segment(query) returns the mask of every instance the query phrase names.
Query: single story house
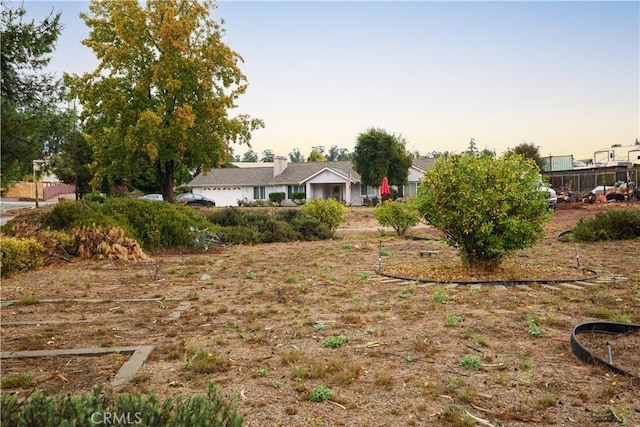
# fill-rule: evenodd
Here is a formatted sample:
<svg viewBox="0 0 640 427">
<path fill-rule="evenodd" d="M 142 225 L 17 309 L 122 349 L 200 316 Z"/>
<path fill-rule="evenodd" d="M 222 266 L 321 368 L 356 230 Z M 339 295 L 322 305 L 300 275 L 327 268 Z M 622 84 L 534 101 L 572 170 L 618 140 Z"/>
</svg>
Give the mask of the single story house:
<svg viewBox="0 0 640 427">
<path fill-rule="evenodd" d="M 304 193 L 307 200 L 322 198 L 326 199 L 331 198 L 350 205 L 362 205 L 367 197 L 371 198 L 378 195 L 378 187 L 362 186 L 360 176 L 354 169 L 350 161 L 288 163 L 286 157 L 275 157 L 273 164 L 252 163 L 249 168 L 237 163 L 235 168 L 220 168 L 201 173 L 186 185 L 193 191 L 215 201 L 217 206 L 236 206 L 242 201 L 268 200 L 270 192 L 284 192 L 287 199 L 291 199 L 294 193 Z M 416 194 L 419 180 L 423 177 L 426 170 L 435 160 L 431 158 L 416 158 L 409 170 L 408 185 L 398 188 L 399 196 L 407 196 Z"/>
</svg>

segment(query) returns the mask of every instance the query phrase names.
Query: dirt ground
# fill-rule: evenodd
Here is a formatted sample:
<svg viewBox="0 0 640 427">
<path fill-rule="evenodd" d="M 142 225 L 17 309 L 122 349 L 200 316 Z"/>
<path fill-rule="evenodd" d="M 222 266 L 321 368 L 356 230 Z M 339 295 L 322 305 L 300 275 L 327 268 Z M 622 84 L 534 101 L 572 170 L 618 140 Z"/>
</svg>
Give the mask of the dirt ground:
<svg viewBox="0 0 640 427">
<path fill-rule="evenodd" d="M 557 239 L 558 234 L 601 209 L 640 208 L 640 204 L 561 204 L 540 243 L 511 257 L 498 277 L 464 275 L 454 251 L 443 243 L 438 232 L 422 224 L 410 231 L 408 240 L 378 226 L 371 208 L 352 207 L 335 240 L 230 247 L 198 253 L 151 254 L 150 262 L 87 261 L 56 265 L 1 281 L 1 351 L 152 345 L 154 349 L 135 377 L 120 391 L 145 392 L 151 389 L 160 397 L 203 394 L 208 381 L 216 382 L 227 399 L 236 401 L 247 426 L 401 426 L 410 425 L 577 426 L 640 425 L 640 387 L 629 378 L 597 366 L 583 364 L 569 349 L 571 329 L 582 322 L 604 320 L 640 323 L 640 241 L 568 244 Z M 2 360 L 2 376 L 29 372 L 39 387 L 52 394 L 88 392 L 94 384 L 108 385 L 128 355 L 113 353 L 100 356 L 76 356 Z M 637 333 L 608 338 L 616 365 L 640 377 L 640 338 Z M 328 403 L 310 402 L 309 393 L 320 384 L 334 392 Z M 603 358 L 603 337 L 583 337 L 580 342 Z M 504 286 L 482 282 L 515 279 L 546 281 Z M 435 273 L 456 281 L 472 280 L 481 283 L 462 285 L 439 283 Z M 377 273 L 380 266 L 383 274 L 401 272 L 418 280 L 394 280 Z M 33 385 L 0 390 L 27 396 Z M 178 318 L 170 318 L 178 307 L 185 308 Z M 344 337 L 342 346 L 329 347 Z"/>
</svg>

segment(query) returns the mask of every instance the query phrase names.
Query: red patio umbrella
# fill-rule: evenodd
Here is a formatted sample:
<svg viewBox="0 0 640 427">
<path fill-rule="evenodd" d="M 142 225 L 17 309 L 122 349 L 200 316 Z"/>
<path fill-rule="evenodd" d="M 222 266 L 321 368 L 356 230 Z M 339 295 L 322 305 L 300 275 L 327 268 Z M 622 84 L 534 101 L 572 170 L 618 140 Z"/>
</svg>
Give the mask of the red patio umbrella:
<svg viewBox="0 0 640 427">
<path fill-rule="evenodd" d="M 385 176 L 384 175 L 380 188 L 380 194 L 383 195 L 390 195 L 391 193 L 390 188 L 388 182 L 388 178 Z"/>
</svg>

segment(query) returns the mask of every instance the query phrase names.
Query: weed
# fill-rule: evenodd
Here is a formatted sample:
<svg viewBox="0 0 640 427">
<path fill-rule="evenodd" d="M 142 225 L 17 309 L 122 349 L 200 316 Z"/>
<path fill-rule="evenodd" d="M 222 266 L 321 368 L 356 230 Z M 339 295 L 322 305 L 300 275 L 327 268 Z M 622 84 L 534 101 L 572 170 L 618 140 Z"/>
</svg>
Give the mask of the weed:
<svg viewBox="0 0 640 427">
<path fill-rule="evenodd" d="M 36 297 L 31 296 L 27 296 L 22 298 L 18 301 L 18 304 L 23 305 L 30 305 L 37 304 L 39 301 L 40 300 Z"/>
<path fill-rule="evenodd" d="M 264 290 L 262 289 L 257 289 L 253 291 L 253 295 L 259 296 L 264 294 Z"/>
<path fill-rule="evenodd" d="M 333 393 L 330 389 L 323 385 L 319 385 L 312 389 L 309 395 L 309 400 L 315 402 L 325 402 L 333 397 Z"/>
<path fill-rule="evenodd" d="M 230 362 L 227 357 L 214 351 L 207 351 L 203 349 L 191 349 L 187 347 L 183 359 L 183 368 L 197 374 L 207 374 L 217 372 L 224 372 L 228 370 L 230 366 Z"/>
<path fill-rule="evenodd" d="M 340 248 L 347 250 L 352 248 L 352 245 L 350 244 L 344 244 L 340 246 L 342 247 Z"/>
<path fill-rule="evenodd" d="M 544 407 L 546 408 L 557 405 L 557 400 L 555 396 L 551 393 L 545 393 L 540 399 L 540 404 Z"/>
<path fill-rule="evenodd" d="M 372 327 L 368 327 L 365 331 L 366 334 L 370 335 L 375 333 L 376 332 L 376 328 Z"/>
<path fill-rule="evenodd" d="M 4 375 L 0 382 L 0 388 L 5 389 L 12 388 L 27 387 L 32 385 L 33 381 L 32 375 L 29 371 L 29 373 L 20 373 L 10 374 Z"/>
<path fill-rule="evenodd" d="M 392 390 L 394 381 L 394 376 L 386 372 L 380 372 L 375 374 L 374 383 L 376 385 L 382 387 L 386 390 L 388 391 Z"/>
<path fill-rule="evenodd" d="M 433 292 L 432 297 L 432 301 L 437 304 L 441 304 L 445 303 L 448 299 L 448 293 L 446 289 L 437 289 Z"/>
<path fill-rule="evenodd" d="M 334 276 L 330 276 L 329 279 L 329 281 L 333 281 L 331 282 L 337 281 L 337 278 Z"/>
<path fill-rule="evenodd" d="M 624 313 L 620 313 L 620 314 L 611 315 L 610 320 L 614 322 L 625 323 L 631 323 L 632 317 L 628 314 Z"/>
<path fill-rule="evenodd" d="M 535 337 L 543 337 L 545 334 L 545 332 L 538 324 L 534 319 L 529 319 L 527 322 L 529 334 Z"/>
<path fill-rule="evenodd" d="M 285 279 L 285 283 L 291 284 L 289 283 L 295 283 L 297 280 L 296 276 L 289 276 Z"/>
<path fill-rule="evenodd" d="M 256 278 L 256 274 L 252 272 L 247 272 L 245 276 L 246 279 L 248 279 L 252 280 Z"/>
<path fill-rule="evenodd" d="M 314 325 L 314 328 L 316 331 L 320 331 L 325 329 L 325 327 L 324 323 L 320 322 L 316 322 Z"/>
<path fill-rule="evenodd" d="M 533 360 L 529 358 L 522 360 L 520 364 L 521 369 L 526 370 L 531 370 L 533 369 L 535 365 Z"/>
<path fill-rule="evenodd" d="M 311 371 L 309 367 L 294 365 L 291 370 L 291 378 L 296 379 L 306 379 L 311 378 Z"/>
<path fill-rule="evenodd" d="M 364 272 L 360 274 L 359 277 L 360 280 L 368 280 L 370 277 L 370 273 Z"/>
<path fill-rule="evenodd" d="M 465 368 L 472 369 L 479 369 L 482 365 L 480 361 L 477 357 L 466 355 L 459 360 L 458 364 L 461 366 Z"/>
<path fill-rule="evenodd" d="M 407 298 L 411 296 L 411 290 L 408 288 L 403 288 L 398 292 L 398 296 L 401 298 Z"/>
<path fill-rule="evenodd" d="M 282 388 L 285 384 L 284 382 L 276 380 L 276 381 L 273 382 L 274 387 L 278 388 Z"/>
<path fill-rule="evenodd" d="M 265 368 L 260 368 L 257 370 L 257 374 L 260 376 L 264 377 L 268 376 L 268 370 Z"/>
<path fill-rule="evenodd" d="M 389 255 L 387 251 L 383 249 L 381 249 L 379 253 L 380 256 L 387 256 Z"/>
<path fill-rule="evenodd" d="M 189 293 L 187 297 L 189 301 L 195 301 L 199 299 L 199 296 L 197 292 L 193 291 Z"/>
<path fill-rule="evenodd" d="M 408 355 L 403 358 L 403 361 L 408 363 L 413 362 L 414 362 L 418 359 L 416 357 L 409 355 Z"/>
<path fill-rule="evenodd" d="M 337 348 L 341 346 L 349 340 L 346 336 L 333 336 L 324 340 L 321 344 L 322 348 Z"/>
<path fill-rule="evenodd" d="M 447 313 L 445 319 L 445 326 L 456 326 L 462 322 L 463 321 L 463 317 L 462 316 L 454 315 Z"/>
</svg>

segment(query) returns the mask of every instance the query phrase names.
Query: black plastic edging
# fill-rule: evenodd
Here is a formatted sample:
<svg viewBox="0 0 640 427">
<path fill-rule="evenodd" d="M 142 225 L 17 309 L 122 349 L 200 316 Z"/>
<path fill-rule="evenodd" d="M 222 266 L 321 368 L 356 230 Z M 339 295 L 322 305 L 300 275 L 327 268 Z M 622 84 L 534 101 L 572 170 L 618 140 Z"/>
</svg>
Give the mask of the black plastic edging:
<svg viewBox="0 0 640 427">
<path fill-rule="evenodd" d="M 571 349 L 574 355 L 583 362 L 589 364 L 597 364 L 608 368 L 613 371 L 622 375 L 629 376 L 632 384 L 640 385 L 640 377 L 637 376 L 618 367 L 599 357 L 594 355 L 583 346 L 576 337 L 581 333 L 588 333 L 617 334 L 635 331 L 640 331 L 640 324 L 633 324 L 614 322 L 609 322 L 597 321 L 595 322 L 588 322 L 582 323 L 574 327 L 571 335 L 570 344 Z"/>
<path fill-rule="evenodd" d="M 573 267 L 579 270 L 591 272 L 593 275 L 585 278 L 571 279 L 545 279 L 535 280 L 531 279 L 515 280 L 496 280 L 484 281 L 480 280 L 462 281 L 440 281 L 432 279 L 422 279 L 388 274 L 376 269 L 376 273 L 382 276 L 401 280 L 412 281 L 423 283 L 453 284 L 464 285 L 474 285 L 478 284 L 485 285 L 516 285 L 539 284 L 550 284 L 569 283 L 590 280 L 597 278 L 598 274 L 595 270 Z"/>
</svg>

